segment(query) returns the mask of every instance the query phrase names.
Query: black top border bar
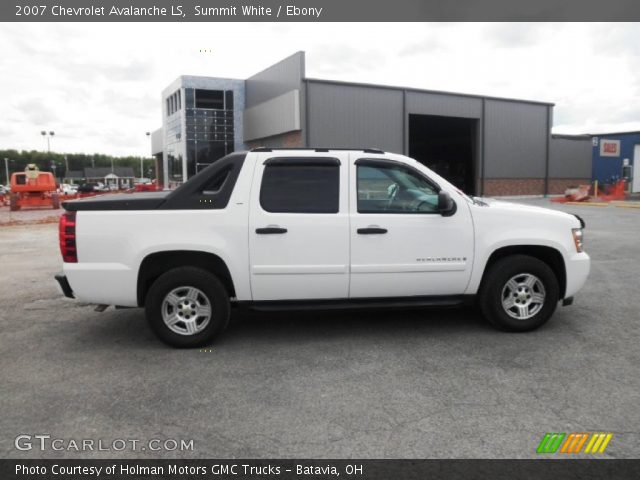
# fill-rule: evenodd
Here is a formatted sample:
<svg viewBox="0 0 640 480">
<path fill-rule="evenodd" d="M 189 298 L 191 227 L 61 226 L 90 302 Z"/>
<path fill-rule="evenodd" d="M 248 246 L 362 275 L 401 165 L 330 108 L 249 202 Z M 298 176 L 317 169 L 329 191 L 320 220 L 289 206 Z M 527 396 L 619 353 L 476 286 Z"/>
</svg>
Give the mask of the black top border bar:
<svg viewBox="0 0 640 480">
<path fill-rule="evenodd" d="M 0 2 L 0 21 L 5 22 L 397 22 L 442 21 L 508 21 L 512 22 L 567 21 L 629 22 L 640 21 L 640 2 L 633 0 L 509 0 L 396 0 L 392 2 L 365 0 L 138 0 L 41 0 L 16 0 L 12 2 Z"/>
</svg>

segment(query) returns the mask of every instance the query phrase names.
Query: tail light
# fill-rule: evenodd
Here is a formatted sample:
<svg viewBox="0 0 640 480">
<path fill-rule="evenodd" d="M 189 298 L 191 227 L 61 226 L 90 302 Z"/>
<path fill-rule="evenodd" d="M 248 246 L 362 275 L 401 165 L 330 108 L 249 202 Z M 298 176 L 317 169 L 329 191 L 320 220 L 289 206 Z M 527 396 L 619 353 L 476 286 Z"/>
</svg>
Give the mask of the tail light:
<svg viewBox="0 0 640 480">
<path fill-rule="evenodd" d="M 71 263 L 77 263 L 78 261 L 77 257 L 76 234 L 76 211 L 67 211 L 61 215 L 59 223 L 59 239 L 60 249 L 64 262 Z"/>
</svg>

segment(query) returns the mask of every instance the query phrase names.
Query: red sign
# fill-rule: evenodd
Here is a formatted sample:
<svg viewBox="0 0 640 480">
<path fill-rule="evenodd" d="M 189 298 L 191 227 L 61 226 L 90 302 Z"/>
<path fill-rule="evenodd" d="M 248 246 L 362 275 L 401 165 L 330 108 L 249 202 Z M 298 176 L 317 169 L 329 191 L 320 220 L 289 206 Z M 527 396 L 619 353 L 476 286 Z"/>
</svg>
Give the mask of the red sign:
<svg viewBox="0 0 640 480">
<path fill-rule="evenodd" d="M 603 156 L 616 157 L 620 156 L 620 140 L 610 140 L 600 139 L 600 155 Z"/>
</svg>

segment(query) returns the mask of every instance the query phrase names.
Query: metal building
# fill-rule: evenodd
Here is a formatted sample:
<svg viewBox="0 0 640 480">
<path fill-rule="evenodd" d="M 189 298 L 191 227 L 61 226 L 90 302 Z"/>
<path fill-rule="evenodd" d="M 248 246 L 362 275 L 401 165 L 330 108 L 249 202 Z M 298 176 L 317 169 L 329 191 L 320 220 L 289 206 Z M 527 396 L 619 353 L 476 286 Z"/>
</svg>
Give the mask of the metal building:
<svg viewBox="0 0 640 480">
<path fill-rule="evenodd" d="M 181 77 L 163 92 L 164 127 L 164 185 L 181 181 L 197 170 L 198 166 L 215 160 L 214 155 L 200 161 L 199 150 L 179 149 L 175 134 L 193 136 L 195 142 L 211 142 L 216 130 L 209 124 L 190 134 L 188 118 L 205 114 L 189 111 L 195 107 L 186 103 L 176 110 L 171 109 L 170 95 L 185 95 L 189 84 L 197 79 L 198 88 L 216 89 L 214 82 L 226 82 L 234 92 L 234 148 L 318 146 L 329 147 L 374 147 L 411 156 L 434 170 L 468 193 L 483 195 L 536 195 L 562 193 L 568 186 L 591 181 L 590 137 L 551 137 L 553 104 L 540 102 L 397 87 L 306 78 L 304 52 L 299 52 L 245 80 L 226 80 L 197 77 Z M 177 124 L 185 126 L 180 132 L 170 126 Z"/>
<path fill-rule="evenodd" d="M 592 135 L 593 161 L 593 179 L 602 184 L 612 183 L 626 176 L 632 178 L 630 190 L 634 193 L 640 192 L 640 131 L 624 132 Z M 626 172 L 624 167 L 631 167 Z"/>
</svg>

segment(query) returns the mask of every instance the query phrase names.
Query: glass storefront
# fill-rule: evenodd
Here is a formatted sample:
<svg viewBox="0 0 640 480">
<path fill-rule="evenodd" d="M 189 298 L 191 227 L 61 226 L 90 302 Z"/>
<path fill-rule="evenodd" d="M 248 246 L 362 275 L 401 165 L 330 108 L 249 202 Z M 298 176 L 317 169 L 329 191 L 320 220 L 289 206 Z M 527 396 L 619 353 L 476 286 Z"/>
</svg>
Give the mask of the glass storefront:
<svg viewBox="0 0 640 480">
<path fill-rule="evenodd" d="M 168 113 L 165 142 L 168 165 L 168 177 L 170 183 L 180 183 L 184 181 L 182 167 L 184 151 L 186 156 L 187 177 L 190 177 L 217 160 L 234 151 L 234 90 L 223 90 L 184 88 L 182 95 L 172 94 L 167 100 L 180 98 L 180 103 L 176 103 L 177 110 L 168 106 Z M 182 115 L 184 115 L 185 132 L 182 131 Z"/>
<path fill-rule="evenodd" d="M 182 159 L 182 148 L 181 150 L 182 132 L 181 120 L 180 115 L 173 114 L 167 121 L 166 138 L 166 152 L 168 163 L 168 174 L 170 182 L 183 182 Z"/>
<path fill-rule="evenodd" d="M 185 93 L 186 105 L 186 136 L 187 170 L 189 177 L 229 153 L 234 152 L 234 142 L 233 91 L 192 89 L 186 88 Z"/>
</svg>

